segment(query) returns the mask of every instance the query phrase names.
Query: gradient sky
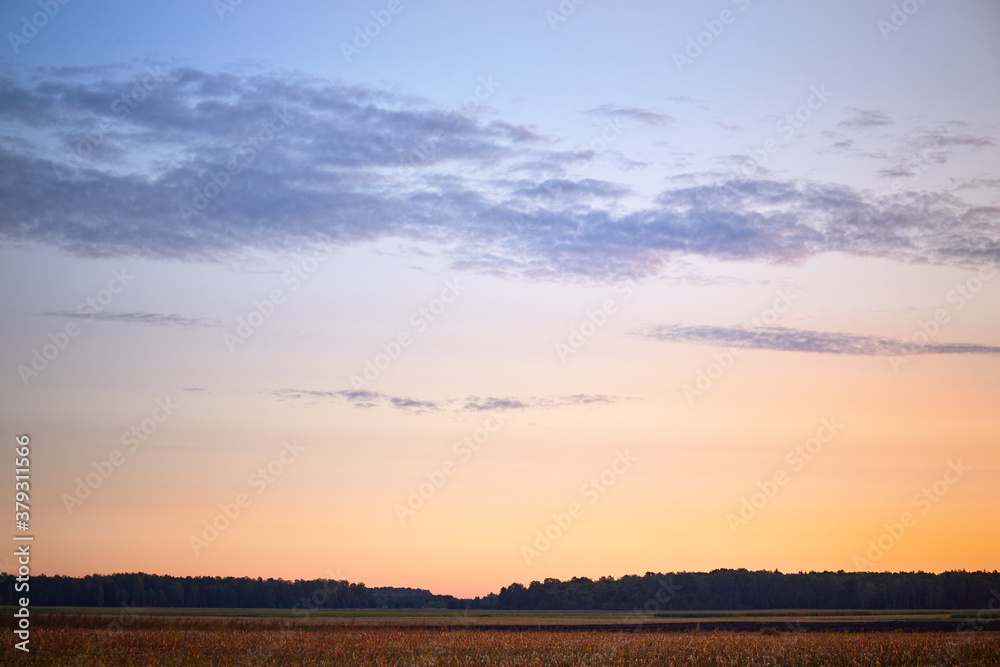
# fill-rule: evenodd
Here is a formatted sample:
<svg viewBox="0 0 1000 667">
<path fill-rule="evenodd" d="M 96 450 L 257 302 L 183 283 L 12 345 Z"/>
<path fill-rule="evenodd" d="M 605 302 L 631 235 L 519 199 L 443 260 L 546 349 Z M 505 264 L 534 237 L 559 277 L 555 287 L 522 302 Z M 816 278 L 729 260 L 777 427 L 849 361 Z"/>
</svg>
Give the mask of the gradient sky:
<svg viewBox="0 0 1000 667">
<path fill-rule="evenodd" d="M 484 595 L 514 581 L 735 567 L 789 571 L 995 569 L 998 561 L 1000 354 L 1000 131 L 1000 7 L 994 2 L 583 2 L 466 3 L 400 0 L 346 3 L 184 0 L 154 5 L 96 0 L 45 7 L 18 0 L 0 8 L 0 277 L 1 431 L 33 438 L 32 515 L 36 568 L 51 575 L 143 571 L 166 574 L 345 578 L 375 586 L 414 586 L 462 596 Z"/>
</svg>

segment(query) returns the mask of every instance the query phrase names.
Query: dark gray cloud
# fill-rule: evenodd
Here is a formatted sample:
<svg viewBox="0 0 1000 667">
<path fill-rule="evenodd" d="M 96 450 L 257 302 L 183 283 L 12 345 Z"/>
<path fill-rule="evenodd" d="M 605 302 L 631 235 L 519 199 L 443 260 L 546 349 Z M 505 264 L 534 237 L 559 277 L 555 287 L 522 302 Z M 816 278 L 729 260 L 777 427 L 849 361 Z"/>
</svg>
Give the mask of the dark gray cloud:
<svg viewBox="0 0 1000 667">
<path fill-rule="evenodd" d="M 1000 347 L 965 343 L 938 343 L 927 341 L 912 341 L 882 337 L 845 333 L 813 331 L 782 327 L 762 327 L 756 328 L 709 326 L 661 325 L 634 332 L 640 336 L 666 342 L 692 343 L 723 347 L 840 354 L 882 356 L 900 356 L 926 354 L 1000 354 Z"/>
<path fill-rule="evenodd" d="M 194 327 L 221 327 L 225 325 L 220 321 L 208 318 L 192 317 L 187 317 L 176 314 L 164 314 L 141 312 L 121 312 L 63 311 L 44 312 L 40 315 L 103 321 L 126 323 L 144 324 L 158 326 L 172 326 L 189 328 Z"/>
<path fill-rule="evenodd" d="M 591 151 L 553 151 L 527 128 L 439 109 L 421 100 L 377 89 L 282 73 L 215 74 L 184 68 L 159 72 L 146 97 L 125 115 L 115 103 L 148 74 L 81 70 L 70 72 L 39 71 L 28 83 L 10 78 L 0 81 L 0 116 L 18 142 L 0 138 L 0 242 L 9 245 L 44 245 L 82 256 L 122 256 L 214 261 L 258 249 L 293 251 L 350 244 L 388 237 L 439 244 L 456 268 L 541 279 L 603 280 L 657 274 L 666 260 L 682 255 L 789 263 L 830 251 L 923 263 L 981 264 L 1000 260 L 1000 209 L 969 204 L 952 192 L 898 192 L 885 197 L 835 184 L 712 176 L 670 187 L 645 206 L 624 210 L 619 202 L 630 190 L 621 184 L 566 177 L 572 169 L 599 158 Z M 986 146 L 991 140 L 966 133 L 925 134 L 930 146 Z M 102 133 L 103 154 L 73 152 L 97 129 Z M 604 113 L 642 112 L 603 106 Z M 240 173 L 226 174 L 228 164 Z"/>
</svg>

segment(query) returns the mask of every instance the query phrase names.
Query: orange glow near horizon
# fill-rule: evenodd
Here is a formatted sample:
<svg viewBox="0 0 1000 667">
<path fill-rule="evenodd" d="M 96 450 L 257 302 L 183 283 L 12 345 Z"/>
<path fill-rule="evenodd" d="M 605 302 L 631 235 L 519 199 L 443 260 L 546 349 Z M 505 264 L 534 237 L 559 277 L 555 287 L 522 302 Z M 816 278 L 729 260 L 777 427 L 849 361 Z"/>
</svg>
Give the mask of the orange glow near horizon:
<svg viewBox="0 0 1000 667">
<path fill-rule="evenodd" d="M 32 434 L 39 470 L 46 470 L 38 509 L 39 571 L 67 575 L 136 571 L 164 574 L 304 578 L 339 577 L 373 586 L 406 586 L 465 597 L 488 595 L 511 583 L 556 578 L 732 568 L 798 570 L 991 570 L 1000 555 L 1000 539 L 988 527 L 1000 493 L 993 481 L 1000 464 L 993 399 L 1000 389 L 995 359 L 914 356 L 896 373 L 885 358 L 747 350 L 704 396 L 689 404 L 681 388 L 714 359 L 712 347 L 666 344 L 629 336 L 627 321 L 602 334 L 608 350 L 540 369 L 531 361 L 508 393 L 556 396 L 597 393 L 596 376 L 609 399 L 584 404 L 503 410 L 503 424 L 474 451 L 460 444 L 488 422 L 490 412 L 456 412 L 464 400 L 419 380 L 428 367 L 446 376 L 482 349 L 460 352 L 447 368 L 434 358 L 403 370 L 380 390 L 450 401 L 445 409 L 419 414 L 353 408 L 322 398 L 277 401 L 262 394 L 173 392 L 178 413 L 84 502 L 68 513 L 64 501 L 91 460 L 107 457 L 121 428 L 93 431 L 85 448 L 59 462 L 46 453 L 45 442 L 87 433 L 86 422 L 43 427 Z M 873 560 L 868 548 L 908 511 L 916 522 Z M 218 519 L 242 492 L 251 500 L 234 520 Z M 434 491 L 412 512 L 399 511 L 420 487 Z M 277 466 L 285 442 L 294 439 L 302 451 L 297 458 Z M 566 528 L 553 528 L 575 502 L 580 512 Z M 969 469 L 941 487 L 952 461 Z M 153 400 L 134 398 L 131 413 L 141 417 Z M 230 525 L 208 541 L 204 521 Z M 270 464 L 278 474 L 265 484 L 256 476 Z M 459 395 L 486 394 L 473 383 Z M 933 502 L 914 498 L 932 488 Z M 191 537 L 206 539 L 195 555 Z M 615 464 L 623 451 L 635 461 Z M 454 474 L 440 472 L 450 461 Z"/>
</svg>

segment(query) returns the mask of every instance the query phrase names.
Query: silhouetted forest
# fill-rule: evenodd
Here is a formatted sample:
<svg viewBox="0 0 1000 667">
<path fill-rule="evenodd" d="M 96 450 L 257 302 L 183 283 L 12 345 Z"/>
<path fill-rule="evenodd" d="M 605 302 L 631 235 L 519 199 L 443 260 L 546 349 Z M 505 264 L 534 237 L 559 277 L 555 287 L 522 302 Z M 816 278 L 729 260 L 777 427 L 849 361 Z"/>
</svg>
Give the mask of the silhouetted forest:
<svg viewBox="0 0 1000 667">
<path fill-rule="evenodd" d="M 784 609 L 983 609 L 994 599 L 1000 603 L 1000 576 L 999 572 L 881 573 L 817 572 L 786 574 L 778 572 L 721 569 L 706 573 L 650 573 L 613 578 L 533 581 L 527 586 L 515 583 L 485 597 L 467 600 L 410 588 L 367 588 L 364 583 L 330 580 L 299 580 L 205 577 L 177 577 L 136 573 L 78 577 L 32 575 L 29 593 L 15 592 L 16 576 L 7 574 L 0 581 L 0 604 L 11 605 L 26 594 L 32 606 L 181 607 L 320 609 L 351 608 L 425 608 L 540 610 L 621 610 L 634 611 Z"/>
<path fill-rule="evenodd" d="M 643 610 L 850 609 L 983 609 L 995 594 L 1000 597 L 1000 576 L 999 572 L 879 573 L 818 572 L 790 574 L 776 572 L 720 569 L 707 573 L 686 573 L 631 575 L 618 579 L 603 577 L 597 580 L 577 577 L 567 581 L 548 579 L 525 586 L 516 583 L 502 589 L 496 599 L 499 609 L 531 609 L 564 610 L 572 609 Z"/>
<path fill-rule="evenodd" d="M 177 577 L 139 573 L 81 576 L 79 577 L 34 575 L 30 577 L 28 593 L 15 592 L 15 575 L 7 575 L 1 585 L 3 605 L 12 605 L 21 596 L 29 597 L 31 605 L 52 606 L 162 607 L 273 608 L 364 608 L 377 606 L 373 592 L 362 583 L 331 580 L 297 580 L 207 577 Z"/>
</svg>

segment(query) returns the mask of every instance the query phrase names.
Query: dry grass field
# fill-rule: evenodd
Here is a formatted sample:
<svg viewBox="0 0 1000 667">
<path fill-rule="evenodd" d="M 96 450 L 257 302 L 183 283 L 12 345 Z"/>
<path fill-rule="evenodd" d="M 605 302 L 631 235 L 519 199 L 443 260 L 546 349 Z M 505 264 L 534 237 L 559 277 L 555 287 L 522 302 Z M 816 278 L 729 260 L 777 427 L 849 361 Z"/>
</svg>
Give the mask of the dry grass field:
<svg viewBox="0 0 1000 667">
<path fill-rule="evenodd" d="M 560 630 L 545 629 L 551 622 L 533 624 L 534 629 L 523 629 L 530 615 L 520 615 L 517 627 L 478 623 L 450 625 L 376 624 L 371 621 L 355 624 L 346 617 L 300 619 L 190 616 L 135 616 L 123 627 L 108 627 L 114 618 L 103 614 L 40 614 L 33 630 L 30 656 L 15 650 L 9 641 L 0 650 L 0 664 L 67 665 L 595 665 L 760 666 L 769 665 L 880 666 L 1000 665 L 1000 632 L 795 632 L 796 623 L 787 623 L 782 630 L 767 628 L 751 632 L 703 630 L 625 632 L 613 629 L 596 629 L 588 622 L 583 629 L 570 629 L 573 623 L 560 625 Z"/>
</svg>

